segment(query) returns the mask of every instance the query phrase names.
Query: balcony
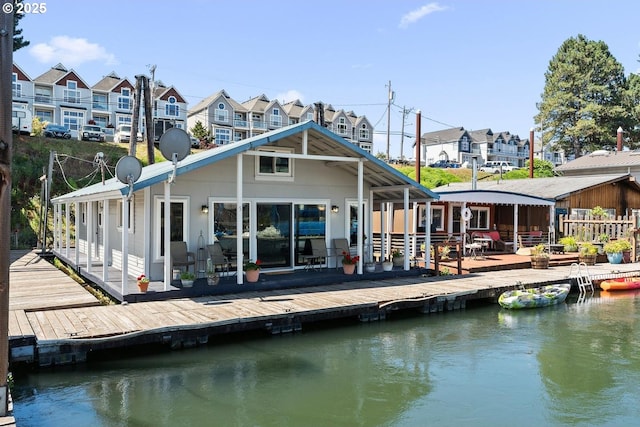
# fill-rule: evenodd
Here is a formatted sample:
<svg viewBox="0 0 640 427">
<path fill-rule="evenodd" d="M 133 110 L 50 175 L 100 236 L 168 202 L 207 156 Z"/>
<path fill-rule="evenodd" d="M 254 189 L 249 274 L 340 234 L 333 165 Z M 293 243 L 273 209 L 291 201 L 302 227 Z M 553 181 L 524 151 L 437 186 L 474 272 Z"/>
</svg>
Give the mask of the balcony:
<svg viewBox="0 0 640 427">
<path fill-rule="evenodd" d="M 34 98 L 34 102 L 36 103 L 43 104 L 52 104 L 52 99 L 51 95 L 41 94 L 36 94 Z"/>
<path fill-rule="evenodd" d="M 105 103 L 98 102 L 94 102 L 92 105 L 92 109 L 97 110 L 105 111 L 108 110 L 108 105 Z"/>
<path fill-rule="evenodd" d="M 267 123 L 263 121 L 261 121 L 253 120 L 251 123 L 252 128 L 257 129 L 262 129 L 266 130 L 267 128 Z"/>
<path fill-rule="evenodd" d="M 246 120 L 240 119 L 234 119 L 233 126 L 236 127 L 248 128 L 248 123 Z"/>
</svg>

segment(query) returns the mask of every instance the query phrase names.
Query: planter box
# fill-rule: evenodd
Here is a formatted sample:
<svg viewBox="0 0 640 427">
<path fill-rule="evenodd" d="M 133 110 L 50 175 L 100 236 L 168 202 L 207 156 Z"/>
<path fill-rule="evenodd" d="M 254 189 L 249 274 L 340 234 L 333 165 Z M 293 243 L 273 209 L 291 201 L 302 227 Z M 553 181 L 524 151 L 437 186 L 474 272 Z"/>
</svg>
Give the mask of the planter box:
<svg viewBox="0 0 640 427">
<path fill-rule="evenodd" d="M 549 265 L 549 258 L 547 257 L 531 257 L 531 267 L 534 269 L 548 269 Z"/>
</svg>

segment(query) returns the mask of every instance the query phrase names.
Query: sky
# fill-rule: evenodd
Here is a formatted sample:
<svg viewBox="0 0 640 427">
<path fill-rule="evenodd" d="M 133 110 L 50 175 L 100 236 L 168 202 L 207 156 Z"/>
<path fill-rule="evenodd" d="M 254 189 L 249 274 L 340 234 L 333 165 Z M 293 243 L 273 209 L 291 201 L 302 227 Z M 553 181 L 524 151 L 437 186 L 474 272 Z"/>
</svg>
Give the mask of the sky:
<svg viewBox="0 0 640 427">
<path fill-rule="evenodd" d="M 44 0 L 46 12 L 26 15 L 18 24 L 30 45 L 14 53 L 14 61 L 33 79 L 59 63 L 75 71 L 91 86 L 113 71 L 135 83 L 135 74 L 150 74 L 150 65 L 156 65 L 155 79 L 174 86 L 192 107 L 205 98 L 223 89 L 239 103 L 260 95 L 283 102 L 300 99 L 305 105 L 320 101 L 366 117 L 375 128 L 373 153 L 387 152 L 387 128 L 391 157 L 405 156 L 411 157 L 417 128 L 416 111 L 421 111 L 420 133 L 460 126 L 470 130 L 491 128 L 494 132 L 508 131 L 528 139 L 544 86 L 547 67 L 563 42 L 582 33 L 589 40 L 606 42 L 612 55 L 623 65 L 626 74 L 640 72 L 640 2 L 633 0 L 437 0 L 327 0 L 323 1 L 277 0 L 113 0 L 106 1 Z M 389 122 L 387 116 L 389 84 L 394 95 Z M 402 139 L 403 109 L 407 111 Z"/>
</svg>

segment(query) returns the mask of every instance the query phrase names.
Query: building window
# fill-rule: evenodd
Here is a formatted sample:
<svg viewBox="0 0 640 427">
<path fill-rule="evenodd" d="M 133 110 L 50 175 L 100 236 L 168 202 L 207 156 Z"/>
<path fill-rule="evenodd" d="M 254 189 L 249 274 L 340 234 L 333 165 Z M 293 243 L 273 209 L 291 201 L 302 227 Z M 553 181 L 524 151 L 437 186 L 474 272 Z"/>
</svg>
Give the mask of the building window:
<svg viewBox="0 0 640 427">
<path fill-rule="evenodd" d="M 39 118 L 41 122 L 53 123 L 53 112 L 49 110 L 35 110 L 35 116 Z"/>
<path fill-rule="evenodd" d="M 97 116 L 92 117 L 92 118 L 96 124 L 102 128 L 106 128 L 108 123 L 107 122 L 107 117 Z"/>
<path fill-rule="evenodd" d="M 461 141 L 460 144 L 460 151 L 462 151 L 469 152 L 470 148 L 470 145 L 467 137 L 465 136 L 464 136 Z"/>
<path fill-rule="evenodd" d="M 123 124 L 130 125 L 132 120 L 132 117 L 129 115 L 117 115 L 116 118 L 116 127 Z"/>
<path fill-rule="evenodd" d="M 18 84 L 17 73 L 12 73 L 12 95 L 14 98 L 18 98 L 22 97 L 22 93 L 21 89 L 22 89 L 20 82 Z"/>
<path fill-rule="evenodd" d="M 275 108 L 274 108 L 270 117 L 271 125 L 273 127 L 281 127 L 282 125 L 282 117 L 280 114 L 279 109 Z"/>
<path fill-rule="evenodd" d="M 215 121 L 220 122 L 227 123 L 229 119 L 229 114 L 228 110 L 225 109 L 225 105 L 223 103 L 219 103 L 221 104 L 218 104 L 217 108 L 214 113 L 215 115 Z"/>
<path fill-rule="evenodd" d="M 122 88 L 121 91 L 121 96 L 118 97 L 118 109 L 126 110 L 130 110 L 132 109 L 132 105 L 131 92 L 129 88 Z"/>
<path fill-rule="evenodd" d="M 108 104 L 107 95 L 105 94 L 93 94 L 93 104 L 92 108 L 97 110 L 101 110 L 105 111 L 108 110 Z"/>
<path fill-rule="evenodd" d="M 180 109 L 176 102 L 176 98 L 174 96 L 170 96 L 168 99 L 168 104 L 165 104 L 165 115 L 168 116 L 179 116 L 179 113 Z"/>
<path fill-rule="evenodd" d="M 134 233 L 134 211 L 135 213 L 134 206 L 134 200 L 135 196 L 133 196 L 129 202 L 128 233 Z M 122 232 L 123 222 L 123 201 L 118 199 L 117 204 L 117 229 Z"/>
<path fill-rule="evenodd" d="M 79 104 L 81 101 L 80 91 L 77 90 L 77 82 L 69 80 L 71 81 L 67 81 L 67 88 L 65 89 L 63 94 L 64 98 L 64 102 Z"/>
<path fill-rule="evenodd" d="M 189 222 L 188 197 L 172 197 L 170 204 L 170 241 L 185 241 L 189 248 Z M 164 237 L 165 233 L 164 220 L 164 199 L 162 195 L 155 197 L 155 231 L 154 236 L 157 240 L 154 246 L 154 254 L 156 261 L 164 257 Z"/>
<path fill-rule="evenodd" d="M 338 121 L 337 128 L 337 133 L 340 135 L 347 135 L 347 127 L 346 120 L 344 117 L 340 117 Z"/>
<path fill-rule="evenodd" d="M 78 131 L 84 123 L 84 112 L 73 111 L 69 110 L 63 110 L 63 117 L 62 124 L 67 127 L 71 131 Z"/>
<path fill-rule="evenodd" d="M 489 213 L 490 211 L 488 207 L 483 208 L 477 207 L 471 207 L 470 209 L 472 213 L 472 217 L 469 222 L 469 228 L 474 229 L 485 230 L 489 230 Z"/>
<path fill-rule="evenodd" d="M 223 145 L 227 144 L 231 142 L 231 137 L 230 130 L 228 129 L 216 128 L 214 134 L 215 141 L 214 139 L 215 144 L 219 145 Z"/>
<path fill-rule="evenodd" d="M 591 209 L 573 208 L 570 211 L 572 219 L 584 219 L 587 217 L 591 217 L 592 213 L 591 214 Z M 616 214 L 616 210 L 608 208 L 603 210 L 607 215 L 608 218 L 614 218 L 615 220 Z"/>
<path fill-rule="evenodd" d="M 49 104 L 51 103 L 52 93 L 52 88 L 36 87 L 35 90 L 35 96 L 34 101 L 37 103 L 42 103 Z"/>
<path fill-rule="evenodd" d="M 369 130 L 366 125 L 367 124 L 362 124 L 360 129 L 359 132 L 359 139 L 369 140 L 370 136 Z"/>
<path fill-rule="evenodd" d="M 293 179 L 293 160 L 287 157 L 269 156 L 259 156 L 256 165 L 256 179 L 268 179 L 291 180 Z M 261 152 L 282 153 L 291 153 L 293 150 L 277 149 L 268 149 L 260 149 Z"/>
</svg>

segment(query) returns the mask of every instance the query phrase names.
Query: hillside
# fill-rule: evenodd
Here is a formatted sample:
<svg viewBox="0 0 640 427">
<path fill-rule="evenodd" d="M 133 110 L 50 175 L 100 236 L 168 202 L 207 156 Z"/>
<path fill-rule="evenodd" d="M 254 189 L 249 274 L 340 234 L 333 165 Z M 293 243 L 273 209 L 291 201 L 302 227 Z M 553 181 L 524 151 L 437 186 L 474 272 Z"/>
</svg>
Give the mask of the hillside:
<svg viewBox="0 0 640 427">
<path fill-rule="evenodd" d="M 55 152 L 53 166 L 51 193 L 52 197 L 102 181 L 103 171 L 104 178 L 108 179 L 114 176 L 115 166 L 120 157 L 128 154 L 128 144 L 84 142 L 73 139 L 66 140 L 14 135 L 13 146 L 11 210 L 11 228 L 12 232 L 11 247 L 33 247 L 38 245 L 37 236 L 40 230 L 41 216 L 41 199 L 44 190 L 40 177 L 47 175 L 50 153 Z M 146 147 L 139 144 L 137 154 L 143 164 L 147 164 Z M 97 153 L 103 153 L 104 168 L 96 158 Z M 162 155 L 156 150 L 155 161 L 164 161 Z M 53 218 L 49 215 L 49 225 Z"/>
</svg>

